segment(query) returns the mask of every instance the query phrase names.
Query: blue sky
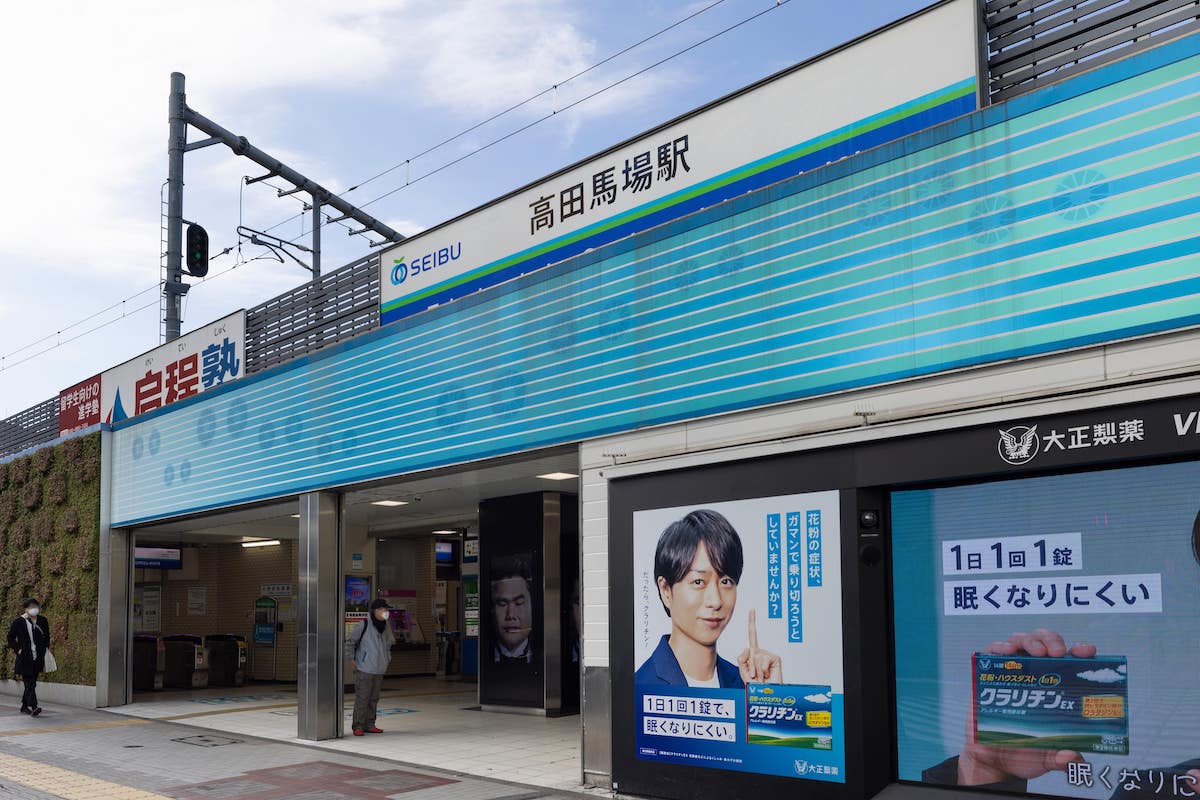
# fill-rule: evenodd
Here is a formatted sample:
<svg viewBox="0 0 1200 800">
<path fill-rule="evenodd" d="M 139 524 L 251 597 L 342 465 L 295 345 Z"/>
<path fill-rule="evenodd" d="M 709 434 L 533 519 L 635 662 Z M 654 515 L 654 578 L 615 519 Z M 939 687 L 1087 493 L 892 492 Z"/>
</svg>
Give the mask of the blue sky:
<svg viewBox="0 0 1200 800">
<path fill-rule="evenodd" d="M 187 74 L 189 105 L 339 193 L 554 83 L 559 89 L 411 164 L 413 178 L 776 3 L 772 0 L 726 0 L 673 30 L 572 82 L 563 79 L 713 2 L 501 0 L 450 2 L 379 0 L 335 5 L 315 2 L 206 3 L 202 6 L 119 0 L 68 10 L 53 4 L 27 4 L 11 14 L 0 52 L 9 124 L 0 129 L 0 159 L 8 192 L 0 223 L 0 418 L 159 344 L 158 307 L 152 290 L 78 325 L 79 321 L 157 283 L 159 271 L 159 192 L 166 173 L 166 102 L 171 70 Z M 926 6 L 926 0 L 790 0 L 750 23 L 367 208 L 404 234 L 416 233 L 659 123 Z M 185 217 L 204 223 L 214 252 L 235 242 L 239 216 L 250 227 L 265 229 L 297 213 L 298 203 L 261 184 L 240 191 L 240 176 L 262 171 L 220 146 L 186 156 Z M 184 331 L 303 283 L 307 274 L 294 265 L 259 259 L 219 275 L 238 261 L 236 253 L 212 261 L 212 280 L 193 287 L 185 307 Z M 369 252 L 365 240 L 327 226 L 323 261 L 326 271 Z M 405 183 L 404 167 L 344 196 L 359 205 Z M 304 230 L 296 219 L 275 231 L 289 238 Z M 243 262 L 263 250 L 243 245 Z"/>
</svg>

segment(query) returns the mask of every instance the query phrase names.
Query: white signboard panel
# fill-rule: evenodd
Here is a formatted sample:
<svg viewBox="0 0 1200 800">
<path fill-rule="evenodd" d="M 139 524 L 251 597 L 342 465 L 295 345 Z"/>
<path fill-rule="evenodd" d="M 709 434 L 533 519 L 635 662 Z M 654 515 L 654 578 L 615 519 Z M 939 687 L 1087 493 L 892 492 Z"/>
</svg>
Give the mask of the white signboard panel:
<svg viewBox="0 0 1200 800">
<path fill-rule="evenodd" d="M 101 377 L 101 420 L 109 424 L 163 407 L 236 379 L 245 374 L 245 311 L 240 310 L 103 373 Z"/>
<path fill-rule="evenodd" d="M 975 15 L 973 0 L 955 0 L 791 71 L 389 249 L 381 260 L 381 323 L 388 322 L 509 279 L 724 200 L 974 110 L 976 86 Z"/>
</svg>

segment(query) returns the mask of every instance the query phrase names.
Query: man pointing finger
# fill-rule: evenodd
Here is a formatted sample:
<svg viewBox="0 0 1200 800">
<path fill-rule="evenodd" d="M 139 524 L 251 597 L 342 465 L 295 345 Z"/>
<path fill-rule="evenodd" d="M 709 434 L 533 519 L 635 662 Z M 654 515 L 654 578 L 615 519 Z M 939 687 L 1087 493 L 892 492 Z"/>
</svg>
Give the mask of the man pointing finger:
<svg viewBox="0 0 1200 800">
<path fill-rule="evenodd" d="M 737 661 L 742 680 L 747 683 L 782 683 L 782 664 L 780 656 L 760 648 L 757 633 L 756 610 L 752 608 L 749 613 L 748 630 L 748 647 L 742 651 Z"/>
</svg>

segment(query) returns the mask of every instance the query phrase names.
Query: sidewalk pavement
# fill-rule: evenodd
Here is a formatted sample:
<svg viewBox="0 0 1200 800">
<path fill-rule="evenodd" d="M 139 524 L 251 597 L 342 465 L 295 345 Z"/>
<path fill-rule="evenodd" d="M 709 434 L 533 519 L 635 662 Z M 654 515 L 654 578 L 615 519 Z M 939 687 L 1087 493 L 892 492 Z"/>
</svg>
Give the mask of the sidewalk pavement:
<svg viewBox="0 0 1200 800">
<path fill-rule="evenodd" d="M 557 800 L 574 796 L 570 793 L 404 765 L 383 758 L 332 751 L 172 723 L 59 706 L 48 706 L 37 720 L 20 714 L 16 707 L 0 706 L 0 798 L 87 800 L 199 800 L 210 797 L 225 800 L 509 800 Z"/>
</svg>

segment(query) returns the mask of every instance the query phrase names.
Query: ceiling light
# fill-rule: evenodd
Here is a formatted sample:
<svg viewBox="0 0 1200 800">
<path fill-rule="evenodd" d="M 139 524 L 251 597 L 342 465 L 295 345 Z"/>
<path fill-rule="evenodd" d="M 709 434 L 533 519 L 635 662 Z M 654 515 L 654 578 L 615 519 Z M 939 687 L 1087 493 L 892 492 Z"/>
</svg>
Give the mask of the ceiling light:
<svg viewBox="0 0 1200 800">
<path fill-rule="evenodd" d="M 277 546 L 281 544 L 280 540 L 274 539 L 276 540 L 260 540 L 240 543 L 243 548 L 263 547 L 270 546 Z"/>
<path fill-rule="evenodd" d="M 295 519 L 299 519 L 301 515 L 299 514 L 294 514 L 290 516 Z"/>
<path fill-rule="evenodd" d="M 375 501 L 371 503 L 373 505 L 387 507 L 394 507 L 408 505 L 407 501 L 387 500 L 381 500 L 379 501 Z"/>
<path fill-rule="evenodd" d="M 562 472 L 553 472 L 536 476 L 537 477 L 543 479 L 557 481 L 579 478 L 577 474 Z"/>
<path fill-rule="evenodd" d="M 431 532 L 435 535 L 455 535 L 459 532 L 455 530 L 435 530 Z"/>
</svg>

